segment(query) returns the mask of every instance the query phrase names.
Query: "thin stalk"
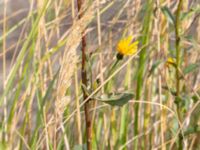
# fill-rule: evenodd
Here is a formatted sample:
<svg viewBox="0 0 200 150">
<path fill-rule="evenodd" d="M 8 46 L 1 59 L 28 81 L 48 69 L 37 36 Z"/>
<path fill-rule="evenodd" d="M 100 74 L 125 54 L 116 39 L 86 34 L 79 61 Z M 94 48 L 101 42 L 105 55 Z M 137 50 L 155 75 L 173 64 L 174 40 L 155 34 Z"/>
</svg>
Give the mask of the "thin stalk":
<svg viewBox="0 0 200 150">
<path fill-rule="evenodd" d="M 120 146 L 125 144 L 127 141 L 127 130 L 128 132 L 127 127 L 128 121 L 129 117 L 128 119 L 129 106 L 127 105 L 126 105 L 122 107 L 121 110 L 120 128 L 119 135 L 119 142 Z M 127 65 L 126 78 L 125 76 L 125 81 L 124 85 L 126 90 L 129 90 L 131 86 L 130 84 L 131 82 L 131 62 Z M 123 150 L 127 150 L 127 147 L 124 147 Z"/>
<path fill-rule="evenodd" d="M 142 32 L 141 44 L 143 45 L 147 45 L 149 41 L 150 34 L 150 30 L 152 19 L 151 19 L 153 8 L 153 4 L 152 0 L 148 0 L 146 6 L 146 13 L 144 20 Z M 139 100 L 141 98 L 143 82 L 143 76 L 145 71 L 145 67 L 147 56 L 147 47 L 143 48 L 140 54 L 139 62 L 138 67 L 137 84 L 136 95 L 136 99 Z M 136 103 L 135 106 L 135 113 L 134 132 L 135 136 L 139 135 L 138 134 L 138 127 L 139 107 L 139 103 Z M 134 145 L 134 149 L 137 149 L 138 147 L 138 140 L 135 140 Z"/>
<path fill-rule="evenodd" d="M 129 105 L 126 105 L 121 108 L 120 129 L 119 134 L 119 142 L 120 146 L 125 144 L 127 141 L 127 127 L 129 119 L 128 115 L 129 111 Z M 136 2 L 130 1 L 129 3 L 129 7 L 126 8 L 128 8 L 126 14 L 127 12 L 127 20 L 128 18 L 127 27 L 130 23 L 130 27 L 127 30 L 128 34 L 130 35 L 134 35 L 134 32 L 137 32 L 134 29 L 134 25 L 132 23 L 132 19 L 134 16 L 134 22 L 138 21 L 136 19 L 137 14 L 134 15 L 134 12 L 138 11 L 137 10 Z M 126 69 L 126 74 L 124 84 L 126 90 L 130 90 L 131 88 L 131 77 L 132 69 L 131 71 L 132 64 L 130 61 Z M 121 150 L 127 150 L 127 147 L 125 147 Z"/>
<path fill-rule="evenodd" d="M 100 0 L 96 0 L 97 6 L 96 10 L 97 16 L 97 28 L 98 42 L 98 46 L 101 47 L 102 43 L 101 25 L 101 21 L 100 6 Z M 94 137 L 93 142 L 92 140 L 93 149 L 97 149 L 98 144 L 97 143 L 96 132 L 97 134 L 96 130 L 95 126 L 97 126 L 93 124 L 95 124 L 95 120 L 96 112 L 97 101 L 94 101 L 92 104 L 92 108 L 94 108 L 94 110 L 92 114 L 92 124 L 93 130 L 92 137 Z M 100 81 L 102 84 L 104 80 L 103 73 L 103 58 L 102 51 L 99 55 L 99 59 L 100 63 L 99 62 L 100 68 Z M 93 90 L 97 87 L 93 86 L 92 73 L 92 67 L 90 67 L 91 73 L 91 90 Z M 104 93 L 104 89 L 102 86 L 101 91 L 101 93 Z M 97 125 L 99 122 L 98 120 Z"/>
<path fill-rule="evenodd" d="M 3 24 L 3 87 L 4 91 L 6 87 L 6 34 L 7 30 L 6 32 L 7 24 L 7 0 L 4 0 L 4 9 Z M 3 112 L 4 112 L 3 118 L 4 120 L 3 119 L 4 125 L 4 135 L 3 139 L 5 143 L 6 142 L 8 141 L 7 128 L 7 100 L 6 95 L 3 100 L 4 102 Z"/>
<path fill-rule="evenodd" d="M 76 101 L 77 115 L 77 120 L 78 136 L 78 140 L 80 145 L 82 145 L 82 136 L 81 125 L 81 121 L 80 106 L 79 100 L 78 98 L 79 94 L 78 81 L 78 73 L 79 72 L 75 71 L 74 75 L 75 83 L 75 97 Z M 72 10 L 72 14 L 73 24 L 75 21 L 75 1 L 73 0 L 71 0 L 71 6 L 72 4 L 71 8 Z M 78 70 L 78 66 L 77 64 L 77 68 L 76 70 Z"/>
<path fill-rule="evenodd" d="M 92 150 L 92 132 L 91 119 L 89 110 L 90 108 L 90 102 L 89 100 L 85 103 L 84 108 L 85 115 L 86 131 L 87 148 L 87 150 Z M 82 37 L 82 45 L 81 49 L 82 53 L 82 63 L 81 61 L 82 66 L 81 71 L 82 83 L 86 88 L 87 86 L 87 80 L 86 63 L 86 38 L 84 34 L 84 32 L 83 30 Z M 82 14 L 81 9 L 83 4 L 83 0 L 77 0 L 77 3 L 79 15 L 78 14 L 79 19 L 82 17 L 83 13 Z M 83 96 L 84 101 L 88 97 L 84 89 L 82 88 Z"/>
<path fill-rule="evenodd" d="M 81 124 L 81 118 L 80 109 L 80 105 L 78 97 L 79 93 L 78 84 L 78 76 L 76 71 L 75 74 L 75 90 L 76 96 L 75 97 L 76 101 L 77 115 L 77 125 L 78 131 L 77 129 L 78 133 L 78 140 L 80 145 L 82 145 L 82 139 Z"/>
<path fill-rule="evenodd" d="M 156 7 L 158 8 L 157 12 L 157 16 L 155 18 L 155 30 L 156 34 L 157 46 L 158 60 L 161 56 L 160 57 L 161 52 L 161 26 L 160 22 L 162 21 L 161 18 L 161 13 L 160 8 L 159 8 L 161 4 L 160 1 L 161 0 L 156 0 Z M 164 137 L 164 123 L 163 125 L 164 119 L 163 110 L 162 106 L 160 106 L 160 115 L 161 113 L 160 118 L 161 123 L 160 126 L 160 134 L 161 140 L 162 150 L 166 150 L 166 148 L 164 142 L 165 138 Z M 158 79 L 157 77 L 158 85 L 158 89 L 159 93 L 158 97 L 160 104 L 161 105 L 163 105 L 162 98 L 162 82 L 161 77 L 162 79 L 160 72 L 159 74 L 159 69 L 158 72 Z"/>
<path fill-rule="evenodd" d="M 97 30 L 98 34 L 97 32 L 98 36 L 98 46 L 101 47 L 102 43 L 102 41 L 101 36 L 102 38 L 101 29 L 101 23 L 100 8 L 100 4 L 99 0 L 97 0 L 97 7 L 98 5 L 97 10 Z M 100 78 L 101 84 L 104 80 L 103 71 L 103 56 L 101 52 L 99 56 L 100 62 Z M 103 89 L 102 87 L 101 92 L 104 93 L 104 88 Z"/>
<path fill-rule="evenodd" d="M 117 64 L 118 66 L 119 60 L 117 59 L 114 64 L 112 64 L 111 68 L 108 72 L 108 76 L 112 74 L 113 74 L 113 73 L 116 69 Z M 111 91 L 109 91 L 112 78 L 110 81 L 105 84 L 105 90 L 103 91 L 109 92 Z"/>
<path fill-rule="evenodd" d="M 176 96 L 179 97 L 180 93 L 180 80 L 179 75 L 180 77 L 179 73 L 180 63 L 180 50 L 181 52 L 180 43 L 180 33 L 179 31 L 181 27 L 181 22 L 180 17 L 181 9 L 183 4 L 183 0 L 180 0 L 178 6 L 177 11 L 176 9 L 176 14 L 175 31 L 175 35 L 176 39 L 175 43 L 176 49 L 176 66 L 177 64 L 176 71 Z M 182 141 L 182 137 L 180 134 L 178 141 L 178 149 L 181 150 L 183 149 Z M 181 117 L 181 111 L 179 103 L 177 103 L 177 111 L 179 119 L 180 121 Z"/>
<path fill-rule="evenodd" d="M 176 66 L 177 64 L 176 71 L 176 77 L 177 83 L 176 81 L 177 94 L 176 92 L 177 96 L 180 94 L 180 84 L 179 75 L 180 59 L 180 32 L 179 34 L 180 26 L 180 22 L 181 24 L 180 19 L 180 15 L 182 4 L 182 2 L 184 1 L 180 0 L 178 6 L 176 13 L 176 19 L 175 28 L 176 42 L 175 40 L 176 44 L 175 42 L 176 48 Z"/>
<path fill-rule="evenodd" d="M 112 148 L 110 147 L 115 147 L 116 143 L 117 139 L 116 141 L 117 130 L 116 115 L 115 109 L 111 107 L 110 128 L 111 134 L 112 136 L 109 141 L 110 142 L 109 145 L 110 143 L 109 147 Z M 121 60 L 117 59 L 116 60 L 112 65 L 110 68 L 111 68 L 108 72 L 108 76 L 109 76 L 114 73 L 114 72 L 117 68 L 117 66 L 120 61 Z M 105 90 L 103 90 L 107 93 L 109 93 L 112 85 L 112 77 L 105 85 Z"/>
</svg>

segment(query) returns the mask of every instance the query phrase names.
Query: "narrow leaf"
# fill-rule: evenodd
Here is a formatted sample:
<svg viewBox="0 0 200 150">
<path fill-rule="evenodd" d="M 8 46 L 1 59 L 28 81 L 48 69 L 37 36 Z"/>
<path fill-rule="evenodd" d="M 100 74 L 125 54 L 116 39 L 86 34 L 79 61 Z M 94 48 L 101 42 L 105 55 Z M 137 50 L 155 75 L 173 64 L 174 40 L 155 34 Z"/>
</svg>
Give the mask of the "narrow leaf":
<svg viewBox="0 0 200 150">
<path fill-rule="evenodd" d="M 161 9 L 163 13 L 167 18 L 167 19 L 170 23 L 174 25 L 175 23 L 175 19 L 173 15 L 168 7 L 165 6 L 161 8 Z"/>
<path fill-rule="evenodd" d="M 114 93 L 116 94 L 111 93 L 109 94 L 104 94 L 99 97 L 93 99 L 95 99 L 101 101 L 113 106 L 122 106 L 128 102 L 129 100 L 133 99 L 134 95 L 133 93 Z"/>
<path fill-rule="evenodd" d="M 190 64 L 190 65 L 186 67 L 183 71 L 183 72 L 185 75 L 194 71 L 198 68 L 199 68 L 199 64 Z"/>
</svg>

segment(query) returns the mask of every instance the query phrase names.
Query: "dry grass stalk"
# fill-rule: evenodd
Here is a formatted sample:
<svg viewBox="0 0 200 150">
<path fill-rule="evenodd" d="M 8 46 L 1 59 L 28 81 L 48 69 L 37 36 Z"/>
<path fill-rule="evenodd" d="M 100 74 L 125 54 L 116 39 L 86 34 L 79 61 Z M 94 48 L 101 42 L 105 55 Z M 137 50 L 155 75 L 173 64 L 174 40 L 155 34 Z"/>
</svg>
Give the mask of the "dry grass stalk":
<svg viewBox="0 0 200 150">
<path fill-rule="evenodd" d="M 55 119 L 54 138 L 54 148 L 56 148 L 57 138 L 57 129 L 58 125 L 60 125 L 63 133 L 65 133 L 64 128 L 64 126 L 62 122 L 62 114 L 63 114 L 66 107 L 69 103 L 70 102 L 70 98 L 69 97 L 65 95 L 67 89 L 70 87 L 71 83 L 72 77 L 76 68 L 76 65 L 78 61 L 78 55 L 76 54 L 76 50 L 79 45 L 81 41 L 82 34 L 85 29 L 92 19 L 94 14 L 93 15 L 94 10 L 93 10 L 95 5 L 92 5 L 82 17 L 82 18 L 75 22 L 74 23 L 70 32 L 67 38 L 67 42 L 65 46 L 65 50 L 63 56 L 61 60 L 61 63 L 59 75 L 57 85 L 56 95 L 55 108 Z M 64 134 L 64 138 L 65 148 L 69 150 L 69 147 L 67 135 Z"/>
<path fill-rule="evenodd" d="M 57 96 L 55 104 L 57 114 L 61 115 L 62 114 L 64 110 L 63 106 L 66 106 L 69 102 L 69 98 L 67 97 L 65 97 L 65 93 L 68 88 L 69 88 L 71 84 L 71 80 L 75 70 L 77 61 L 78 61 L 78 57 L 76 53 L 76 50 L 79 45 L 81 41 L 81 34 L 88 24 L 89 24 L 93 17 L 94 13 L 94 9 L 95 3 L 93 3 L 91 7 L 90 7 L 82 18 L 74 23 L 72 28 L 71 31 L 71 32 L 67 38 L 68 39 L 66 45 L 65 44 L 65 49 L 62 60 L 61 61 L 61 65 L 58 82 L 57 87 Z"/>
</svg>

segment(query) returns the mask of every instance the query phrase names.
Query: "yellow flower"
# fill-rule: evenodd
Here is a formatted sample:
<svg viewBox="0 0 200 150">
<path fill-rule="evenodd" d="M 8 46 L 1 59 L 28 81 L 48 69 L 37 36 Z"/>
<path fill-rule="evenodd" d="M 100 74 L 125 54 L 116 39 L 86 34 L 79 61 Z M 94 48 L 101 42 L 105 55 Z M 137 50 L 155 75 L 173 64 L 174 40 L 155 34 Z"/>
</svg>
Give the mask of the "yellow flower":
<svg viewBox="0 0 200 150">
<path fill-rule="evenodd" d="M 170 64 L 176 64 L 176 62 L 174 58 L 170 57 L 167 59 L 167 63 Z"/>
<path fill-rule="evenodd" d="M 171 65 L 175 67 L 176 65 L 176 60 L 174 58 L 170 57 L 169 57 L 166 62 L 166 66 L 169 67 Z"/>
<path fill-rule="evenodd" d="M 139 41 L 138 43 L 138 41 L 132 42 L 133 38 L 133 36 L 129 36 L 127 37 L 122 39 L 118 42 L 117 47 L 117 51 L 122 55 L 132 55 L 136 53 L 137 51 Z"/>
</svg>

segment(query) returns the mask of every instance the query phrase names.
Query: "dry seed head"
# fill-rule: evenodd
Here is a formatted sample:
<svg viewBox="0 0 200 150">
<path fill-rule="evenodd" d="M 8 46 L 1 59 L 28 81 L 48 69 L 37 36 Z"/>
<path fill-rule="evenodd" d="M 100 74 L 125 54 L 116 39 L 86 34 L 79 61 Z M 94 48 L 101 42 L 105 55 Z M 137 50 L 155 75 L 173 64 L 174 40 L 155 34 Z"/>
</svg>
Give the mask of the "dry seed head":
<svg viewBox="0 0 200 150">
<path fill-rule="evenodd" d="M 85 29 L 92 19 L 94 15 L 94 9 L 95 3 L 93 3 L 93 4 L 85 13 L 80 20 L 76 21 L 73 25 L 71 29 L 71 31 L 68 37 L 67 38 L 67 42 L 65 46 L 65 49 L 62 60 L 61 61 L 61 67 L 60 71 L 59 76 L 57 87 L 57 98 L 55 103 L 56 111 L 56 112 L 60 117 L 64 111 L 65 106 L 70 102 L 69 97 L 66 97 L 65 94 L 66 90 L 68 89 L 71 84 L 71 79 L 74 73 L 76 66 L 77 60 L 78 62 L 78 57 L 76 53 L 76 50 L 79 45 L 81 41 L 82 34 Z"/>
</svg>

